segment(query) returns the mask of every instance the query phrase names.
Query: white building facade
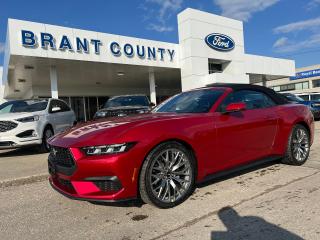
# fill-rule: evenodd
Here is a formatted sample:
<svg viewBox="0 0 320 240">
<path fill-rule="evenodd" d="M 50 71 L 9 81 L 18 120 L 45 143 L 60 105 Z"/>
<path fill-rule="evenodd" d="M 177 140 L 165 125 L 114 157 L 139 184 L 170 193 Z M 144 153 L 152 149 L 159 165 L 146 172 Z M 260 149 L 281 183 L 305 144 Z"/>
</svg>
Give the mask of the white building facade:
<svg viewBox="0 0 320 240">
<path fill-rule="evenodd" d="M 238 83 L 253 83 L 262 82 L 266 85 L 269 80 L 295 76 L 295 62 L 290 60 L 271 58 L 246 54 L 243 27 L 243 22 L 192 9 L 186 9 L 178 15 L 178 23 L 179 43 L 169 43 L 77 29 L 18 20 L 9 19 L 2 79 L 2 87 L 3 91 L 0 96 L 5 99 L 19 99 L 43 97 L 52 97 L 65 99 L 86 121 L 108 97 L 123 94 L 145 94 L 149 96 L 152 102 L 158 102 L 179 92 L 204 86 L 211 83 L 231 82 Z"/>
</svg>

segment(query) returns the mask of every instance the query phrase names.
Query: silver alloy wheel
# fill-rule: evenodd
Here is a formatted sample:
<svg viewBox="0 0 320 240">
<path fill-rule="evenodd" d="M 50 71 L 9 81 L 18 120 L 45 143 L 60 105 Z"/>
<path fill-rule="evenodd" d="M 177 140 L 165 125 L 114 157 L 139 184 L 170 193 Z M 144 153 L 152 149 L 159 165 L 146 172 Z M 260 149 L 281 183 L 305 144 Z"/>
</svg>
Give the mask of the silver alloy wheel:
<svg viewBox="0 0 320 240">
<path fill-rule="evenodd" d="M 154 158 L 150 168 L 149 180 L 153 195 L 159 200 L 167 203 L 174 202 L 178 200 L 185 195 L 191 184 L 193 173 L 189 158 L 184 152 L 178 149 L 172 148 L 170 149 L 166 149 L 160 153 Z"/>
<path fill-rule="evenodd" d="M 294 157 L 297 161 L 301 162 L 305 161 L 308 155 L 310 148 L 309 139 L 308 135 L 304 129 L 298 128 L 294 134 L 293 136 L 292 143 L 292 152 Z"/>
<path fill-rule="evenodd" d="M 47 129 L 44 134 L 45 148 L 46 146 L 47 150 L 50 150 L 50 145 L 48 143 L 48 139 L 53 136 L 53 134 L 51 130 L 49 129 Z"/>
</svg>

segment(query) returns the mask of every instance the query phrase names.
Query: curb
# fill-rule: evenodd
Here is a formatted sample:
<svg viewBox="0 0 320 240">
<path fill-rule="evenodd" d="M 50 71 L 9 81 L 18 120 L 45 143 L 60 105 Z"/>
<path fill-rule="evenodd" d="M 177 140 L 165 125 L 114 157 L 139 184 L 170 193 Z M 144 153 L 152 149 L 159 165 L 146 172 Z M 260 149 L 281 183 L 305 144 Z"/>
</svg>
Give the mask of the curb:
<svg viewBox="0 0 320 240">
<path fill-rule="evenodd" d="M 36 182 L 40 182 L 48 179 L 49 175 L 49 174 L 46 173 L 46 174 L 35 175 L 21 178 L 9 180 L 0 181 L 0 188 L 12 187 L 13 186 L 18 186 L 35 183 Z"/>
</svg>

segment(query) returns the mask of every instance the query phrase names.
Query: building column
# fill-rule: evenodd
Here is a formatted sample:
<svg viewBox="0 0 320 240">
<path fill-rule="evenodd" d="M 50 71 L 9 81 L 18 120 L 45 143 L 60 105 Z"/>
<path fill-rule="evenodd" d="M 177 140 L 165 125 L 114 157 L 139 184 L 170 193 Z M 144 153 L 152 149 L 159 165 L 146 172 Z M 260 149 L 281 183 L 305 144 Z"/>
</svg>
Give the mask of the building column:
<svg viewBox="0 0 320 240">
<path fill-rule="evenodd" d="M 51 90 L 51 96 L 52 98 L 56 98 L 57 100 L 58 96 L 58 81 L 57 70 L 55 66 L 50 66 L 50 74 Z"/>
<path fill-rule="evenodd" d="M 156 89 L 155 76 L 154 71 L 150 71 L 149 74 L 149 79 L 150 95 L 150 99 L 152 103 L 157 104 L 156 97 Z"/>
<path fill-rule="evenodd" d="M 262 78 L 262 86 L 267 87 L 267 79 L 265 75 L 263 75 Z"/>
</svg>

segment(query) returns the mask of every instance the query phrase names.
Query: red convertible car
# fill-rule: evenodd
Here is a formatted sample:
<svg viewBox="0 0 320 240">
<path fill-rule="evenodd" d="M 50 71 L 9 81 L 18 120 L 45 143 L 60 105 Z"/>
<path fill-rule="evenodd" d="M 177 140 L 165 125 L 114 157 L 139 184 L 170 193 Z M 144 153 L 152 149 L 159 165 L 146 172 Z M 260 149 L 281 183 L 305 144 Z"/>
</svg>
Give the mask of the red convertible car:
<svg viewBox="0 0 320 240">
<path fill-rule="evenodd" d="M 270 89 L 258 86 L 243 84 L 215 84 L 207 87 L 181 93 L 165 101 L 147 114 L 118 118 L 102 119 L 77 126 L 50 139 L 51 151 L 48 161 L 50 176 L 49 180 L 53 188 L 66 196 L 74 199 L 92 201 L 119 201 L 137 198 L 161 208 L 173 207 L 185 201 L 194 191 L 196 184 L 221 174 L 267 161 L 279 159 L 284 163 L 294 165 L 302 165 L 308 158 L 314 134 L 314 120 L 309 108 L 303 105 L 288 103 L 287 100 Z"/>
</svg>

